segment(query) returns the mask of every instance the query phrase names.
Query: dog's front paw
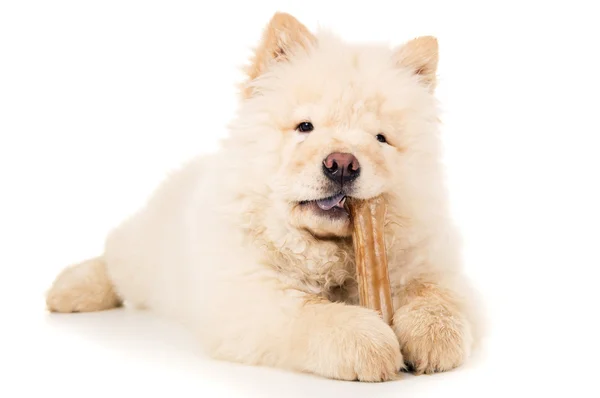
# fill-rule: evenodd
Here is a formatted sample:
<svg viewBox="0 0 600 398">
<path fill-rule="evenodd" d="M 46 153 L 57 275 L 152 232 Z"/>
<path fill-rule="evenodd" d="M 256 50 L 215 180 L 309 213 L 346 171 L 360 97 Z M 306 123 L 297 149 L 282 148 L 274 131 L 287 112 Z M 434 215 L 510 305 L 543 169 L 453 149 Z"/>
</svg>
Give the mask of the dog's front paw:
<svg viewBox="0 0 600 398">
<path fill-rule="evenodd" d="M 427 374 L 451 370 L 461 365 L 469 354 L 471 337 L 469 326 L 461 315 L 452 313 L 442 306 L 408 306 L 398 309 L 394 316 L 394 329 L 400 342 L 405 362 L 408 368 L 416 374 Z"/>
<path fill-rule="evenodd" d="M 402 356 L 398 340 L 393 331 L 375 312 L 360 307 L 346 306 L 343 311 L 335 310 L 327 320 L 327 324 L 321 325 L 313 330 L 311 351 L 315 354 L 316 364 L 316 372 L 329 378 L 373 382 L 386 381 L 396 379 L 403 364 Z"/>
</svg>

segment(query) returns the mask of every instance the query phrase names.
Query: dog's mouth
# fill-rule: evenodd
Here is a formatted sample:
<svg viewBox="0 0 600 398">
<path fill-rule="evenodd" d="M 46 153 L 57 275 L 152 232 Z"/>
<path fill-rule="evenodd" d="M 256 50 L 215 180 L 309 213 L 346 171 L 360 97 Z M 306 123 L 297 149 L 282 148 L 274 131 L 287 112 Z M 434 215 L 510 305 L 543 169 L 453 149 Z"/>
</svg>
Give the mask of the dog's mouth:
<svg viewBox="0 0 600 398">
<path fill-rule="evenodd" d="M 346 199 L 347 197 L 345 193 L 341 192 L 331 196 L 321 199 L 302 201 L 298 204 L 303 207 L 308 208 L 321 215 L 325 215 L 334 218 L 340 218 L 348 215 L 345 205 Z"/>
</svg>

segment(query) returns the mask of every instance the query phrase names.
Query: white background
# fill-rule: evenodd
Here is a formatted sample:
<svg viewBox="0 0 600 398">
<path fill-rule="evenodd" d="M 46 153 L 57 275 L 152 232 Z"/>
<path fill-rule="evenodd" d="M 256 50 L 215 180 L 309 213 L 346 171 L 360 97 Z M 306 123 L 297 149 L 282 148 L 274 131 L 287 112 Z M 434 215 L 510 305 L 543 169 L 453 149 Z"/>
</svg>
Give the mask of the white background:
<svg viewBox="0 0 600 398">
<path fill-rule="evenodd" d="M 198 1 L 5 1 L 0 2 L 0 304 L 0 397 L 49 396 L 75 397 L 165 394 L 180 397 L 254 396 L 313 397 L 435 396 L 433 392 L 454 396 L 527 396 L 552 393 L 597 397 L 599 295 L 598 290 L 600 202 L 599 51 L 600 28 L 591 2 L 487 2 L 367 1 L 358 3 L 313 1 L 216 2 L 208 6 Z M 241 78 L 239 67 L 246 61 L 265 24 L 276 10 L 291 12 L 311 29 L 324 25 L 351 41 L 381 40 L 394 45 L 421 34 L 434 34 L 440 41 L 439 97 L 442 103 L 448 179 L 454 213 L 465 237 L 465 267 L 485 297 L 491 331 L 484 347 L 468 364 L 453 372 L 432 376 L 406 376 L 398 382 L 378 384 L 344 383 L 309 376 L 210 361 L 197 355 L 192 335 L 148 314 L 118 311 L 50 317 L 45 311 L 43 296 L 56 274 L 66 265 L 98 254 L 108 230 L 137 208 L 165 174 L 191 156 L 215 149 L 235 108 L 235 85 Z"/>
</svg>

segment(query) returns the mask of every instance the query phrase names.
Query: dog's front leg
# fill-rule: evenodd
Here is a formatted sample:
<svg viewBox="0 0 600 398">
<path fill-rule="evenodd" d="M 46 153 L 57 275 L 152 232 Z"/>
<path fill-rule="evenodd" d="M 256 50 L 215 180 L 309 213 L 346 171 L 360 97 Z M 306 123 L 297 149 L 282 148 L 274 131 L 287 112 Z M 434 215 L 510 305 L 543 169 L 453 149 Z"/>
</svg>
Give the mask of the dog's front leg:
<svg viewBox="0 0 600 398">
<path fill-rule="evenodd" d="M 396 311 L 393 320 L 393 327 L 399 339 L 403 355 L 407 365 L 417 374 L 438 372 L 450 370 L 462 364 L 469 354 L 470 346 L 472 342 L 471 327 L 465 314 L 463 303 L 455 291 L 434 281 L 435 278 L 420 277 L 412 279 L 403 285 L 395 294 Z"/>
<path fill-rule="evenodd" d="M 281 286 L 277 281 L 243 281 L 235 286 L 235 295 L 241 300 L 231 300 L 232 308 L 226 307 L 205 331 L 209 333 L 209 345 L 212 357 L 249 364 L 282 368 L 303 372 L 308 372 L 335 379 L 370 381 L 383 381 L 395 378 L 403 364 L 398 340 L 393 331 L 375 312 L 361 307 L 331 302 L 321 297 Z"/>
</svg>

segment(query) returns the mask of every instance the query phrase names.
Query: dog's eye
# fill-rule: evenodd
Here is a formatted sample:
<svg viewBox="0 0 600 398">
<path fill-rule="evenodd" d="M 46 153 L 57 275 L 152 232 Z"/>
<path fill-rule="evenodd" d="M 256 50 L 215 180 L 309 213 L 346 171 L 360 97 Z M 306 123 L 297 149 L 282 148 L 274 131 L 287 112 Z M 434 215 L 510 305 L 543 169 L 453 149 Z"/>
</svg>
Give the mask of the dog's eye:
<svg viewBox="0 0 600 398">
<path fill-rule="evenodd" d="M 295 129 L 301 132 L 309 132 L 313 130 L 314 128 L 314 126 L 309 122 L 301 122 Z"/>
<path fill-rule="evenodd" d="M 382 134 L 377 134 L 376 138 L 379 142 L 386 143 L 387 143 L 387 141 L 384 135 Z"/>
</svg>

